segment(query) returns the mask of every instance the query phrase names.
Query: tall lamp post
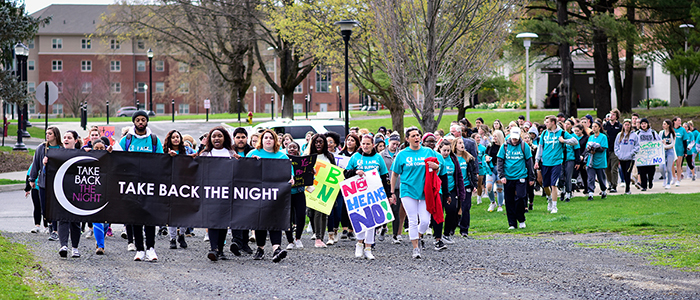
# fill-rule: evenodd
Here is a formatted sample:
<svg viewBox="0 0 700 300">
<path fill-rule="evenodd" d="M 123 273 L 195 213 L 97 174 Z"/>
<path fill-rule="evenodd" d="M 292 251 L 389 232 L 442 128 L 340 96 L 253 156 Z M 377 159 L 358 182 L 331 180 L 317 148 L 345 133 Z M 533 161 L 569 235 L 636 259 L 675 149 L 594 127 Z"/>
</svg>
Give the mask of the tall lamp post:
<svg viewBox="0 0 700 300">
<path fill-rule="evenodd" d="M 687 104 L 688 94 L 689 93 L 688 86 L 688 80 L 687 67 L 685 67 L 684 70 L 683 91 L 684 98 L 681 101 L 680 106 L 684 106 L 684 104 Z M 695 26 L 691 24 L 682 24 L 678 27 L 685 31 L 684 32 L 685 37 L 684 48 L 684 52 L 687 52 L 688 48 L 688 38 L 689 30 Z"/>
<path fill-rule="evenodd" d="M 149 61 L 149 86 L 153 87 L 152 82 L 152 61 L 154 54 L 151 48 L 149 48 L 147 52 L 147 56 Z M 149 111 L 153 111 L 153 98 L 152 94 L 153 90 L 152 88 L 149 92 L 149 97 L 148 97 L 151 101 L 149 104 L 148 109 Z"/>
<path fill-rule="evenodd" d="M 257 87 L 255 86 L 253 86 L 253 113 L 256 113 L 256 103 L 257 91 Z"/>
<path fill-rule="evenodd" d="M 538 34 L 526 32 L 516 35 L 516 38 L 523 38 L 525 50 L 526 67 L 525 80 L 526 90 L 525 88 L 526 98 L 526 120 L 530 122 L 530 105 L 529 82 L 529 50 L 531 43 L 531 39 L 538 38 Z"/>
<path fill-rule="evenodd" d="M 343 20 L 333 23 L 336 25 L 340 26 L 341 34 L 343 38 L 345 49 L 344 48 L 345 64 L 345 102 L 345 137 L 349 134 L 349 90 L 349 58 L 348 53 L 350 36 L 354 27 L 359 25 L 359 22 L 355 20 Z"/>
<path fill-rule="evenodd" d="M 21 43 L 17 43 L 14 48 L 17 61 L 17 68 L 18 82 L 26 81 L 27 74 L 26 65 L 27 58 L 29 53 L 28 48 Z M 25 118 L 27 117 L 27 112 L 26 110 L 18 115 L 22 115 L 18 120 L 17 139 L 16 143 L 13 148 L 13 150 L 26 151 L 27 149 L 22 139 L 24 135 L 23 126 L 26 126 Z M 26 94 L 26 89 L 20 92 L 23 94 Z M 21 111 L 20 107 L 17 109 Z"/>
</svg>

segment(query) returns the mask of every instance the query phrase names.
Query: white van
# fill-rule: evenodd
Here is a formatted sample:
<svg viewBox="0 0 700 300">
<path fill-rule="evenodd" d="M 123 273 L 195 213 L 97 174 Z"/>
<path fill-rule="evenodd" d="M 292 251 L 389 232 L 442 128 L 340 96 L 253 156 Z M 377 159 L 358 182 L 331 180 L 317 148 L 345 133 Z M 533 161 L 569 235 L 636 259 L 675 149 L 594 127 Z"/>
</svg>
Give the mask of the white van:
<svg viewBox="0 0 700 300">
<path fill-rule="evenodd" d="M 338 133 L 341 138 L 341 143 L 344 139 L 345 127 L 343 121 L 323 120 L 300 120 L 296 121 L 288 119 L 281 119 L 269 122 L 261 123 L 255 126 L 252 131 L 254 133 L 262 129 L 272 129 L 279 135 L 283 135 L 287 133 L 291 134 L 295 141 L 300 145 L 302 145 L 306 143 L 305 137 L 306 133 L 310 131 L 316 133 L 324 133 L 331 131 Z"/>
</svg>

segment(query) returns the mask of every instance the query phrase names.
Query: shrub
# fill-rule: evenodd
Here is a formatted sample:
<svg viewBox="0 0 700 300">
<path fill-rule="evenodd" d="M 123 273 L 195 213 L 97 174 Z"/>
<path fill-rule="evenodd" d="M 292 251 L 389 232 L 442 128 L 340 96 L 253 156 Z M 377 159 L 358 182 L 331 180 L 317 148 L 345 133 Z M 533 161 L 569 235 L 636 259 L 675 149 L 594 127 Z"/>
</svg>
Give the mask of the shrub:
<svg viewBox="0 0 700 300">
<path fill-rule="evenodd" d="M 651 98 L 653 99 L 645 99 L 641 101 L 640 100 L 639 107 L 642 108 L 647 108 L 647 103 L 649 103 L 649 107 L 665 107 L 669 106 L 669 102 L 668 101 L 656 98 Z"/>
</svg>

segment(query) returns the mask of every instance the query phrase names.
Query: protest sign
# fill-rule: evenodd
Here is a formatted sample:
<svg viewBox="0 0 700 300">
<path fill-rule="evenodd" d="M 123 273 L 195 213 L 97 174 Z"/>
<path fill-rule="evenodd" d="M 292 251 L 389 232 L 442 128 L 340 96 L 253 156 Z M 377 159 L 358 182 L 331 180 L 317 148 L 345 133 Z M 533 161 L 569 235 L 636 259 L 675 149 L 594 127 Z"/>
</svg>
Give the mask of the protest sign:
<svg viewBox="0 0 700 300">
<path fill-rule="evenodd" d="M 336 160 L 336 165 L 340 168 L 345 169 L 350 159 L 351 158 L 346 156 L 340 155 L 334 155 L 334 156 Z"/>
<path fill-rule="evenodd" d="M 98 126 L 98 129 L 101 135 L 108 138 L 110 142 L 110 145 L 114 145 L 115 141 L 115 127 L 113 126 Z"/>
<path fill-rule="evenodd" d="M 306 195 L 306 203 L 308 207 L 328 215 L 332 209 L 340 188 L 339 185 L 341 181 L 345 179 L 343 173 L 343 169 L 324 161 L 317 160 L 315 166 L 316 174 L 314 182 L 312 186 L 307 187 L 305 191 Z"/>
<path fill-rule="evenodd" d="M 294 185 L 291 187 L 296 187 L 309 186 L 313 185 L 314 175 L 314 169 L 317 155 L 314 154 L 309 156 L 299 156 L 289 155 L 292 165 L 294 169 Z"/>
<path fill-rule="evenodd" d="M 146 225 L 167 225 L 179 227 L 248 229 L 263 230 L 287 230 L 290 222 L 291 192 L 289 173 L 278 170 L 290 170 L 290 160 L 272 159 L 204 157 L 174 156 L 150 153 L 93 151 L 87 152 L 65 149 L 48 149 L 48 156 L 46 188 L 48 204 L 47 209 L 47 219 L 60 221 Z"/>
<path fill-rule="evenodd" d="M 393 221 L 394 217 L 378 171 L 375 169 L 370 171 L 366 171 L 364 177 L 356 176 L 347 179 L 341 183 L 341 188 L 350 219 L 353 229 L 356 233 L 360 233 Z"/>
<path fill-rule="evenodd" d="M 650 141 L 644 142 L 644 141 L 640 143 L 640 149 L 635 158 L 635 164 L 638 166 L 645 166 L 660 165 L 665 164 L 665 152 L 662 141 Z"/>
</svg>

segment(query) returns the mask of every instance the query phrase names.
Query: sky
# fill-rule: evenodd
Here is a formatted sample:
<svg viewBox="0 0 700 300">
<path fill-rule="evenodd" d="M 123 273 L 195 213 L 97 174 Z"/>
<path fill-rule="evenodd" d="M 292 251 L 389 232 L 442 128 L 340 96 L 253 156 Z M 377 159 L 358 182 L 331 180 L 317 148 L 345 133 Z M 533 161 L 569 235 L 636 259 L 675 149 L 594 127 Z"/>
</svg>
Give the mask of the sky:
<svg viewBox="0 0 700 300">
<path fill-rule="evenodd" d="M 115 2 L 115 0 L 23 0 L 26 5 L 26 11 L 30 14 L 35 12 L 52 4 L 111 4 Z"/>
</svg>

